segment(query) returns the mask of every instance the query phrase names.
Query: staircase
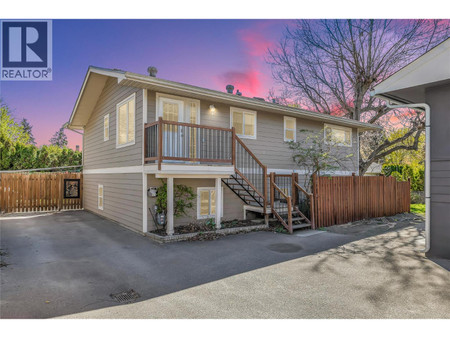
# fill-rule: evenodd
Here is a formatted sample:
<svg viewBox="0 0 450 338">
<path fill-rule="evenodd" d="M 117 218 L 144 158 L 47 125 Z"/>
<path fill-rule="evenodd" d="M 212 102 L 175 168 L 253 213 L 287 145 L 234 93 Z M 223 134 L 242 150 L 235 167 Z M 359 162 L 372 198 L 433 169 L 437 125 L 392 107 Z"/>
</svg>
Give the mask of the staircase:
<svg viewBox="0 0 450 338">
<path fill-rule="evenodd" d="M 284 175 L 278 175 L 274 173 L 267 175 L 267 169 L 234 132 L 233 129 L 232 153 L 235 173 L 228 178 L 222 180 L 225 185 L 231 190 L 246 204 L 252 206 L 261 211 L 264 215 L 269 214 L 273 214 L 288 231 L 292 234 L 293 230 L 309 227 L 314 228 L 312 213 L 313 207 L 313 201 L 312 194 L 307 193 L 298 183 L 298 174 Z M 309 206 L 311 214 L 309 218 L 300 210 L 300 196 L 306 197 L 309 201 Z M 270 187 L 270 198 L 269 195 L 269 185 Z"/>
</svg>

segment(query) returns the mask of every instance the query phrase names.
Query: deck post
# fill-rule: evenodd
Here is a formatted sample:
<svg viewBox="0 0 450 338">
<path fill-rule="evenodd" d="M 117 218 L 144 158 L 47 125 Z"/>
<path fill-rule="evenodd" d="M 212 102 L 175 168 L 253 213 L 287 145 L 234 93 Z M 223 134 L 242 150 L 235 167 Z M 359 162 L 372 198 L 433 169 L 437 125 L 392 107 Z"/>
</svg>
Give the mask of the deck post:
<svg viewBox="0 0 450 338">
<path fill-rule="evenodd" d="M 215 219 L 216 229 L 220 229 L 221 227 L 221 223 L 222 207 L 223 203 L 222 202 L 221 183 L 221 178 L 216 178 L 215 181 L 215 186 L 216 206 L 216 210 Z"/>
<path fill-rule="evenodd" d="M 168 236 L 170 236 L 174 234 L 174 179 L 173 177 L 169 177 L 168 179 L 167 177 L 167 219 L 166 232 Z"/>
</svg>

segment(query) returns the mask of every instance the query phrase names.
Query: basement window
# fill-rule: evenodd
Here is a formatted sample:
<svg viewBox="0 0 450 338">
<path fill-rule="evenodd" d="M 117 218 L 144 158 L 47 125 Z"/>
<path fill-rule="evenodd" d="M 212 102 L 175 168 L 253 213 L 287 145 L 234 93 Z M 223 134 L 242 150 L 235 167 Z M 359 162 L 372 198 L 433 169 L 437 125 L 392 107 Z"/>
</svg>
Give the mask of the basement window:
<svg viewBox="0 0 450 338">
<path fill-rule="evenodd" d="M 104 195 L 103 185 L 98 184 L 98 208 L 99 210 L 103 210 L 104 204 L 103 205 L 104 199 L 103 197 Z"/>
<path fill-rule="evenodd" d="M 214 218 L 216 213 L 216 196 L 215 187 L 206 187 L 202 188 L 197 188 L 197 219 L 201 219 Z M 221 189 L 222 197 L 222 204 L 223 202 L 223 189 Z M 223 206 L 222 209 L 223 211 Z"/>
</svg>

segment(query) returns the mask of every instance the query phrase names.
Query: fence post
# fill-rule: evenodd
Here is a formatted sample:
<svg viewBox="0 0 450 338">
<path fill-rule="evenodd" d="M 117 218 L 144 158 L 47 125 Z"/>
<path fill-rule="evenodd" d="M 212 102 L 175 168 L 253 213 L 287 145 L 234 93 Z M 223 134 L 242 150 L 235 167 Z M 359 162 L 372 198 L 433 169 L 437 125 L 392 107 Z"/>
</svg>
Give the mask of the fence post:
<svg viewBox="0 0 450 338">
<path fill-rule="evenodd" d="M 267 210 L 267 166 L 264 166 L 263 169 L 263 180 L 264 180 L 263 184 L 264 204 L 263 208 L 264 216 L 266 216 Z M 234 126 L 233 128 L 233 133 L 234 131 Z M 234 144 L 234 140 L 233 138 L 233 142 Z"/>
<path fill-rule="evenodd" d="M 311 221 L 314 225 L 313 229 L 314 228 L 316 227 L 316 224 L 320 224 L 320 221 L 318 205 L 317 200 L 318 202 L 318 188 L 317 175 L 314 173 L 312 176 L 312 193 L 311 206 L 310 205 L 311 211 L 311 216 L 312 220 Z"/>
</svg>

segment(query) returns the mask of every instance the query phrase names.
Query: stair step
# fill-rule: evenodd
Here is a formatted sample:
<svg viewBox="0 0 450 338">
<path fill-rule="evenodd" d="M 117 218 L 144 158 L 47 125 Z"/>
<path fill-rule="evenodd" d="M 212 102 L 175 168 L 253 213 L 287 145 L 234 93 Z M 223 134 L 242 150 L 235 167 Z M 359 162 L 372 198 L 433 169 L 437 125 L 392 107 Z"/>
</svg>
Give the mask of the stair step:
<svg viewBox="0 0 450 338">
<path fill-rule="evenodd" d="M 306 219 L 303 217 L 294 217 L 296 218 L 292 218 L 292 219 L 293 222 L 298 221 L 302 221 Z"/>
</svg>

